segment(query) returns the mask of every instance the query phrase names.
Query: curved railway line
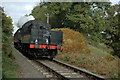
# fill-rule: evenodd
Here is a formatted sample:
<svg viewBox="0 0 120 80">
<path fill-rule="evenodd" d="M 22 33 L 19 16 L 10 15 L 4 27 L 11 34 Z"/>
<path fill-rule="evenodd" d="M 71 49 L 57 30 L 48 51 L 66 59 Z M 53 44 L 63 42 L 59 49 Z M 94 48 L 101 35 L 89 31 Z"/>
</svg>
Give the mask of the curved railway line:
<svg viewBox="0 0 120 80">
<path fill-rule="evenodd" d="M 21 56 L 26 57 L 26 58 L 32 65 L 36 65 L 34 66 L 37 70 L 38 68 L 38 71 L 42 72 L 44 76 L 45 74 L 46 78 L 50 78 L 50 80 L 51 80 L 52 77 L 52 80 L 78 80 L 83 79 L 87 80 L 85 79 L 90 80 L 106 80 L 105 77 L 99 76 L 84 69 L 78 68 L 62 62 L 55 59 L 52 60 L 52 61 L 48 59 L 44 58 L 45 59 L 32 59 L 30 58 L 29 60 L 28 55 L 21 54 Z"/>
<path fill-rule="evenodd" d="M 42 69 L 44 73 L 44 74 L 48 74 L 46 78 L 52 78 L 52 80 L 78 80 L 83 79 L 87 80 L 85 79 L 90 80 L 106 80 L 105 77 L 100 76 L 90 72 L 84 69 L 78 68 L 62 62 L 55 59 L 52 60 L 52 61 L 48 59 L 44 58 L 46 59 L 34 59 L 29 61 L 36 64 L 34 64 L 33 65 L 37 64 L 36 65 L 39 67 L 36 69 L 42 70 L 38 68 L 42 68 Z M 28 56 L 20 54 L 23 56 L 26 56 L 28 60 L 29 60 Z"/>
<path fill-rule="evenodd" d="M 51 60 L 53 61 L 47 60 L 34 60 L 34 62 L 35 62 L 39 65 L 43 67 L 48 71 L 54 75 L 58 77 L 56 78 L 59 78 L 61 80 L 78 80 L 83 79 L 98 80 L 105 80 L 105 78 L 101 76 L 99 76 L 90 72 L 86 71 L 86 70 L 75 67 L 65 63 L 59 61 L 55 59 Z"/>
</svg>

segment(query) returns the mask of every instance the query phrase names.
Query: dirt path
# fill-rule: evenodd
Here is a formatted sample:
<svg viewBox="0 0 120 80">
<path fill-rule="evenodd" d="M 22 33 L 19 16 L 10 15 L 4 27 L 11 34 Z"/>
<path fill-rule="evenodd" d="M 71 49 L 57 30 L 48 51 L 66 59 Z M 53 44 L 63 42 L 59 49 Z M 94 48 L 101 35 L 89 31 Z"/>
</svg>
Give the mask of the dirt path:
<svg viewBox="0 0 120 80">
<path fill-rule="evenodd" d="M 19 78 L 45 78 L 45 76 L 39 71 L 35 68 L 35 64 L 34 66 L 30 61 L 31 60 L 29 60 L 25 57 L 18 51 L 14 48 L 13 49 L 13 54 L 15 57 L 17 65 L 18 63 L 20 67 L 19 68 L 17 71 L 18 75 L 17 73 L 18 77 Z"/>
</svg>

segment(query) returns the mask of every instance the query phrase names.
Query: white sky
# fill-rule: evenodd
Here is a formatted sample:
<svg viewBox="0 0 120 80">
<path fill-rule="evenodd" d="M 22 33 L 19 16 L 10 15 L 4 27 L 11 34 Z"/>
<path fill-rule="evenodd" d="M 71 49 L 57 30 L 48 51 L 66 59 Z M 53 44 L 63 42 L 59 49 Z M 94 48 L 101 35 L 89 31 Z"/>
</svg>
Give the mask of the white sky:
<svg viewBox="0 0 120 80">
<path fill-rule="evenodd" d="M 33 7 L 39 4 L 39 2 L 44 1 L 42 0 L 0 0 L 0 6 L 3 6 L 5 11 L 8 16 L 12 16 L 11 17 L 13 20 L 14 28 L 14 32 L 13 33 L 18 29 L 15 25 L 21 16 L 24 16 L 26 14 L 30 14 L 32 9 L 35 8 Z M 111 0 L 109 1 L 113 3 L 111 4 L 115 4 L 119 2 L 120 0 Z"/>
<path fill-rule="evenodd" d="M 2 6 L 4 7 L 5 12 L 9 17 L 10 15 L 13 21 L 14 27 L 14 32 L 13 33 L 18 29 L 15 24 L 17 23 L 20 18 L 21 17 L 27 14 L 30 14 L 32 9 L 35 7 L 33 6 L 37 6 L 35 5 L 39 4 L 39 2 L 2 2 Z"/>
<path fill-rule="evenodd" d="M 114 4 L 118 3 L 120 0 L 110 0 L 110 2 L 112 2 Z"/>
</svg>

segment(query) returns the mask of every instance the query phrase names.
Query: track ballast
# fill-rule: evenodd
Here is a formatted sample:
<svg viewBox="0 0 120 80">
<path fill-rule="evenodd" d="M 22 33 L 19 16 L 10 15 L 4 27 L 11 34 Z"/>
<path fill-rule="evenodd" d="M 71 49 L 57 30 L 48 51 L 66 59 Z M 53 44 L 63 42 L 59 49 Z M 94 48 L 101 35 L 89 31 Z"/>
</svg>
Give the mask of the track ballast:
<svg viewBox="0 0 120 80">
<path fill-rule="evenodd" d="M 51 73 L 57 76 L 57 78 L 61 79 L 62 80 L 75 80 L 84 79 L 99 80 L 105 80 L 105 78 L 101 76 L 99 76 L 90 72 L 86 71 L 86 70 L 75 67 L 62 62 L 55 59 L 51 60 L 53 61 L 49 60 L 35 60 L 35 62 L 36 62 L 45 68 Z"/>
</svg>

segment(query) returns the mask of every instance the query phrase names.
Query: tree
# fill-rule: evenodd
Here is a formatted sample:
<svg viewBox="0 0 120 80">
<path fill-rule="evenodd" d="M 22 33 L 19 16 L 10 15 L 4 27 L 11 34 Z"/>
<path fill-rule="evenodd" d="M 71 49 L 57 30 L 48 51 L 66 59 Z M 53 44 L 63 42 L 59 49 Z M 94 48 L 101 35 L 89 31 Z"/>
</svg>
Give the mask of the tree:
<svg viewBox="0 0 120 80">
<path fill-rule="evenodd" d="M 120 23 L 119 18 L 120 20 L 120 4 L 115 4 L 117 5 L 110 6 L 107 11 L 108 15 L 106 19 L 106 24 L 108 27 L 106 30 L 106 34 L 107 34 L 111 37 L 107 38 L 108 42 L 106 44 L 112 47 L 114 51 L 113 55 L 118 55 L 116 56 L 120 57 L 120 46 L 119 48 L 120 42 L 120 26 L 119 28 Z"/>
<path fill-rule="evenodd" d="M 69 8 L 71 3 L 41 3 L 41 4 L 37 6 L 33 9 L 31 14 L 36 18 L 34 19 L 42 20 L 40 21 L 46 22 L 46 18 L 45 14 L 49 13 L 50 19 L 50 23 L 52 26 L 53 27 L 63 27 L 63 23 L 64 24 L 66 18 L 65 17 L 66 13 Z"/>
<path fill-rule="evenodd" d="M 12 42 L 12 35 L 13 27 L 12 20 L 9 16 L 8 18 L 7 16 L 4 12 L 3 10 L 2 17 L 2 47 L 3 51 L 2 49 L 3 53 L 4 54 L 8 56 L 12 56 L 12 50 L 11 46 Z"/>
<path fill-rule="evenodd" d="M 84 3 L 73 3 L 72 8 L 68 13 L 67 16 L 67 20 L 71 22 L 72 23 L 72 27 L 71 25 L 71 28 L 81 32 L 87 35 L 89 34 L 91 38 L 95 41 L 99 41 L 100 42 L 104 41 L 103 37 L 101 33 L 101 32 L 106 30 L 105 21 L 104 23 L 105 19 L 106 14 L 105 13 L 108 6 L 110 6 L 110 3 L 99 3 L 95 2 L 89 3 L 85 2 L 87 3 L 82 2 Z M 70 26 L 71 24 L 69 25 L 67 26 Z"/>
</svg>

